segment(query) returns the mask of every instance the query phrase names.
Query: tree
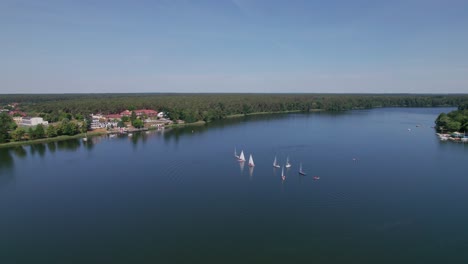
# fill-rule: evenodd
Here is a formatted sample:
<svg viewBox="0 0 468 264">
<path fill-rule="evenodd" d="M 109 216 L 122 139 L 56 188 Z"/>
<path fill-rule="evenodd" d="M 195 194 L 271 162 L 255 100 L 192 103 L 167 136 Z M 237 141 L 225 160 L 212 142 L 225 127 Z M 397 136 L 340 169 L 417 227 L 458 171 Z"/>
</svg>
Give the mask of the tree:
<svg viewBox="0 0 468 264">
<path fill-rule="evenodd" d="M 133 124 L 133 121 L 137 119 L 137 116 L 135 112 L 133 111 L 132 111 L 130 119 Z"/>
<path fill-rule="evenodd" d="M 452 132 L 456 131 L 459 131 L 461 127 L 461 123 L 456 121 L 449 121 L 446 126 L 447 130 Z"/>
<path fill-rule="evenodd" d="M 82 121 L 81 126 L 80 124 L 79 131 L 82 133 L 86 133 L 88 130 L 87 121 L 85 120 L 86 121 Z"/>
<path fill-rule="evenodd" d="M 123 121 L 119 121 L 117 124 L 117 127 L 121 128 L 125 127 L 125 125 Z"/>
<path fill-rule="evenodd" d="M 57 129 L 54 127 L 56 126 L 50 125 L 47 128 L 46 133 L 47 137 L 56 137 L 57 135 Z"/>
<path fill-rule="evenodd" d="M 130 121 L 130 117 L 126 116 L 122 116 L 121 118 L 122 122 L 129 122 Z"/>
<path fill-rule="evenodd" d="M 1 113 L 0 114 L 0 143 L 4 143 L 8 141 L 10 138 L 10 136 L 9 131 L 13 129 L 11 128 L 16 126 L 16 125 L 13 120 L 7 113 L 3 112 Z"/>
<path fill-rule="evenodd" d="M 26 133 L 26 131 L 25 129 L 21 127 L 17 127 L 16 130 L 15 130 L 11 132 L 11 136 L 14 141 L 21 141 Z"/>
<path fill-rule="evenodd" d="M 36 138 L 43 138 L 45 137 L 45 133 L 44 126 L 42 124 L 38 124 L 40 125 L 37 125 L 34 131 L 35 137 Z"/>
<path fill-rule="evenodd" d="M 29 127 L 28 131 L 27 133 L 30 140 L 33 139 L 35 139 L 35 135 L 34 131 L 32 127 Z"/>
<path fill-rule="evenodd" d="M 135 119 L 132 123 L 132 125 L 136 128 L 142 128 L 144 126 L 144 122 L 140 119 Z"/>
</svg>

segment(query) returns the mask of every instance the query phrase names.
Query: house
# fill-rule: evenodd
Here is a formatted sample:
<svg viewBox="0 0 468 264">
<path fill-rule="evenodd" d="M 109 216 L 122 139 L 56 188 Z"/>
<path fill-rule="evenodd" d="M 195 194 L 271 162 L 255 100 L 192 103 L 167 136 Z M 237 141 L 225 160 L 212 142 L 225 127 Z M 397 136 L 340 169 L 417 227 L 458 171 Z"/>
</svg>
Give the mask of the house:
<svg viewBox="0 0 468 264">
<path fill-rule="evenodd" d="M 22 120 L 21 125 L 24 126 L 36 126 L 40 124 L 44 125 L 48 125 L 48 121 L 44 121 L 42 117 L 23 117 Z"/>
<path fill-rule="evenodd" d="M 159 112 L 157 115 L 157 117 L 162 118 L 164 118 L 165 114 L 164 112 Z"/>
</svg>

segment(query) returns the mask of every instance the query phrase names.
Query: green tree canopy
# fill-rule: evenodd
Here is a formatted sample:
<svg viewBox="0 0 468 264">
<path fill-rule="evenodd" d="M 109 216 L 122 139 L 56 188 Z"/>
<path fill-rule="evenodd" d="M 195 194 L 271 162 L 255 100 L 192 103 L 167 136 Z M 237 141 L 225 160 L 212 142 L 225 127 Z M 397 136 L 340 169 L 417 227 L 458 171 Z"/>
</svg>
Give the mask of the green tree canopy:
<svg viewBox="0 0 468 264">
<path fill-rule="evenodd" d="M 11 132 L 11 136 L 14 141 L 19 141 L 23 140 L 24 135 L 25 137 L 26 131 L 25 129 L 21 127 L 17 127 L 14 131 Z"/>
<path fill-rule="evenodd" d="M 12 137 L 10 137 L 9 131 L 15 128 L 17 126 L 16 125 L 13 120 L 7 113 L 3 112 L 1 113 L 0 114 L 0 143 L 4 143 L 9 141 L 8 140 Z"/>
</svg>

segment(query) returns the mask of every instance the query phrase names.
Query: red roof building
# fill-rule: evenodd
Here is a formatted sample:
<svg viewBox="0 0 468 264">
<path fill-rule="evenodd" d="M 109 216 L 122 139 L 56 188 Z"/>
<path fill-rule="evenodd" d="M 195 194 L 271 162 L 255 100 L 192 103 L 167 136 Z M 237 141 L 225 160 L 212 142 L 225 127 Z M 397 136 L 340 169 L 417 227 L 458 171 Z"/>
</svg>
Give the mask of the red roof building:
<svg viewBox="0 0 468 264">
<path fill-rule="evenodd" d="M 124 111 L 119 114 L 122 116 L 131 116 L 131 111 L 127 110 Z"/>
<path fill-rule="evenodd" d="M 15 115 L 19 116 L 18 115 L 23 117 L 27 116 L 25 115 L 27 114 L 21 111 L 10 111 L 9 114 L 10 115 L 12 116 Z"/>
</svg>

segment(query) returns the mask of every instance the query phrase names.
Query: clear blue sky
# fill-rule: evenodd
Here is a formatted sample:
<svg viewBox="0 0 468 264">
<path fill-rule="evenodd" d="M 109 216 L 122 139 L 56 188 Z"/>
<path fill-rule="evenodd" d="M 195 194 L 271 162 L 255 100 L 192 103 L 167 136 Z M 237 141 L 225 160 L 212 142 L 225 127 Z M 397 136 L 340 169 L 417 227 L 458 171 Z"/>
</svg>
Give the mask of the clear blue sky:
<svg viewBox="0 0 468 264">
<path fill-rule="evenodd" d="M 468 93 L 468 0 L 405 0 L 379 1 L 283 0 L 150 0 L 146 1 L 92 0 L 1 0 L 0 5 L 0 93 L 135 92 L 341 92 L 349 93 L 360 92 L 385 93 L 401 92 L 420 93 Z"/>
</svg>

